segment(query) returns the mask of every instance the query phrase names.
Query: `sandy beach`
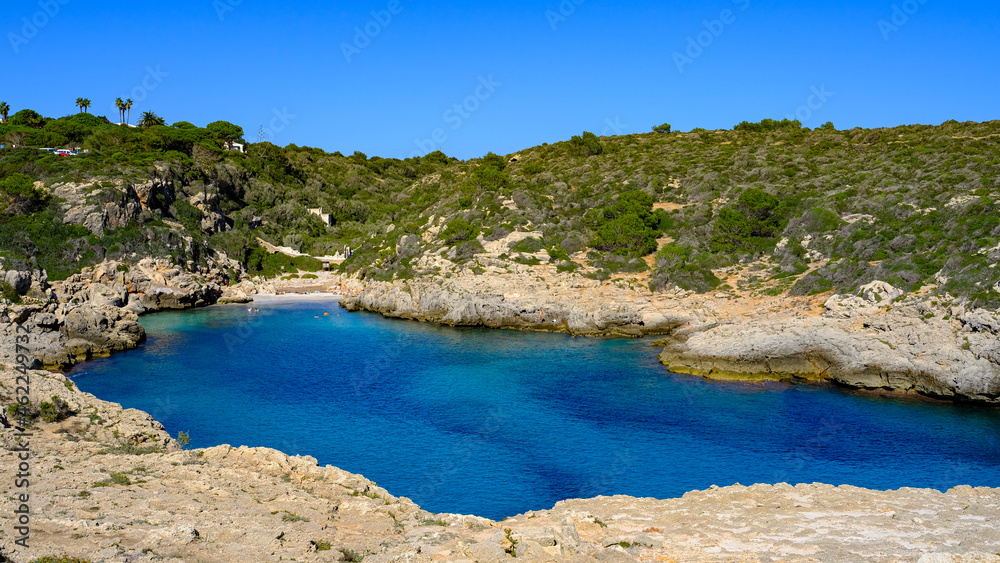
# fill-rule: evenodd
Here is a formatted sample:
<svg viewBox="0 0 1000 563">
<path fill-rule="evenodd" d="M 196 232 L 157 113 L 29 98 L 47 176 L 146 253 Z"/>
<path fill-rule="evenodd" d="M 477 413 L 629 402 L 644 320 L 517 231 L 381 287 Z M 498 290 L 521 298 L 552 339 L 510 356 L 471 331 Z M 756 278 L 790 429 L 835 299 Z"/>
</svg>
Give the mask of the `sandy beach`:
<svg viewBox="0 0 1000 563">
<path fill-rule="evenodd" d="M 276 303 L 296 301 L 314 301 L 318 302 L 339 301 L 343 295 L 331 293 L 310 293 L 306 294 L 292 293 L 275 294 L 273 293 L 262 293 L 253 295 L 253 303 L 258 304 Z"/>
</svg>

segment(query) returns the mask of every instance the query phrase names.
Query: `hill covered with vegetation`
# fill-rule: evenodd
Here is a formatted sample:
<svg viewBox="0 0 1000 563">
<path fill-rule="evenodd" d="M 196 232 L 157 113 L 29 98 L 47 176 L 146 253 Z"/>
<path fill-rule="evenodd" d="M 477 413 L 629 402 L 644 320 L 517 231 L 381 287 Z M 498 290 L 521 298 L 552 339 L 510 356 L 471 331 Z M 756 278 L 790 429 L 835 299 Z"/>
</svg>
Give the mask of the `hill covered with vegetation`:
<svg viewBox="0 0 1000 563">
<path fill-rule="evenodd" d="M 463 267 L 479 272 L 484 261 L 546 264 L 599 279 L 636 276 L 657 292 L 671 285 L 701 292 L 726 289 L 726 273 L 735 269 L 754 273 L 740 290 L 811 295 L 835 289 L 845 293 L 878 278 L 910 292 L 933 284 L 939 291 L 981 306 L 998 307 L 1000 294 L 992 288 L 1000 278 L 1000 121 L 838 131 L 830 124 L 812 131 L 793 121 L 743 122 L 731 130 L 672 132 L 666 123 L 651 133 L 599 138 L 590 133 L 506 155 L 460 161 L 439 152 L 404 160 L 325 152 L 315 148 L 249 142 L 244 152 L 225 150 L 245 136 L 237 126 L 219 121 L 205 127 L 143 119 L 143 127 L 120 126 L 86 113 L 51 120 L 25 109 L 0 126 L 0 137 L 19 146 L 0 151 L 0 252 L 8 265 L 40 266 L 56 279 L 107 258 L 129 261 L 152 255 L 199 263 L 218 251 L 243 263 L 251 273 L 274 274 L 280 265 L 295 268 L 290 259 L 264 252 L 257 238 L 317 257 L 353 249 L 355 253 L 340 266 L 345 273 L 383 280 L 442 275 Z M 83 186 L 87 204 L 134 210 L 96 230 L 67 214 L 65 186 Z M 78 156 L 58 156 L 37 147 L 87 148 Z M 512 241 L 501 253 L 484 251 L 492 241 Z M 319 208 L 333 217 L 331 226 L 306 209 Z M 299 258 L 298 267 L 316 268 L 315 262 Z"/>
</svg>

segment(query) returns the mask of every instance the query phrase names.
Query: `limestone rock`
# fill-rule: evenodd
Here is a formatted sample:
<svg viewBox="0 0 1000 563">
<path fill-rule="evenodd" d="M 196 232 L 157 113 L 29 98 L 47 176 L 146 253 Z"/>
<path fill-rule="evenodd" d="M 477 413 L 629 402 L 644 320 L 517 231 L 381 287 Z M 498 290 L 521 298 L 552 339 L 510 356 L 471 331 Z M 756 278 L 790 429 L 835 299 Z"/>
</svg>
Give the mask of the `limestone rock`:
<svg viewBox="0 0 1000 563">
<path fill-rule="evenodd" d="M 903 291 L 883 281 L 874 281 L 861 287 L 860 289 L 863 299 L 871 303 L 875 303 L 890 302 L 903 295 Z"/>
<path fill-rule="evenodd" d="M 4 281 L 9 284 L 21 295 L 25 295 L 28 291 L 30 289 L 32 280 L 30 274 L 22 271 L 12 270 L 6 272 L 3 277 Z"/>
<path fill-rule="evenodd" d="M 991 331 L 992 316 L 987 314 L 967 314 L 960 317 L 961 326 L 945 320 L 946 312 L 926 313 L 931 305 L 912 300 L 905 301 L 891 310 L 851 307 L 859 298 L 849 297 L 827 301 L 828 315 L 824 318 L 797 318 L 766 316 L 712 327 L 685 338 L 676 337 L 667 341 L 661 359 L 671 371 L 718 378 L 755 379 L 825 379 L 856 388 L 893 390 L 981 403 L 1000 404 L 1000 363 L 991 360 L 1000 356 L 993 337 L 975 340 L 976 349 L 962 331 Z M 847 311 L 839 305 L 848 303 Z"/>
</svg>

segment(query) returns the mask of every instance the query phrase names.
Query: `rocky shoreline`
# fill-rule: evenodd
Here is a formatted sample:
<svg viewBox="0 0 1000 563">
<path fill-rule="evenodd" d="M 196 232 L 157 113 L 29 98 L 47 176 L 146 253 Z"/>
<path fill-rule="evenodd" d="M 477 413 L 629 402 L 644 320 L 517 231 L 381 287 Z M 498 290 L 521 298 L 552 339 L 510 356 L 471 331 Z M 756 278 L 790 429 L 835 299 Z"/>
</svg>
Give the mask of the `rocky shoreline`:
<svg viewBox="0 0 1000 563">
<path fill-rule="evenodd" d="M 282 289 L 262 283 L 225 284 L 222 265 L 198 273 L 148 259 L 125 270 L 111 262 L 50 286 L 41 275 L 21 281 L 46 303 L 13 307 L 0 348 L 0 400 L 5 406 L 17 402 L 15 325 L 30 330 L 32 408 L 39 414 L 42 401 L 59 406 L 36 419 L 30 442 L 32 461 L 30 549 L 17 544 L 12 520 L 19 505 L 11 472 L 0 501 L 0 560 L 25 563 L 41 556 L 63 554 L 106 562 L 179 561 L 452 561 L 491 562 L 503 560 L 601 562 L 670 561 L 918 561 L 922 563 L 1000 561 L 1000 532 L 991 524 L 1000 518 L 1000 489 L 957 487 L 947 492 L 913 489 L 884 492 L 824 485 L 761 485 L 714 488 L 667 500 L 608 497 L 560 502 L 552 509 L 515 516 L 498 522 L 472 516 L 430 513 L 359 476 L 266 448 L 220 446 L 187 452 L 150 415 L 82 393 L 63 375 L 45 370 L 139 346 L 145 336 L 137 315 L 158 310 L 245 301 L 258 291 Z M 430 322 L 566 332 L 576 335 L 664 336 L 662 361 L 674 370 L 716 377 L 825 379 L 862 388 L 892 389 L 990 404 L 996 402 L 995 317 L 983 311 L 950 310 L 939 317 L 918 296 L 892 303 L 891 288 L 876 285 L 859 297 L 742 302 L 731 296 L 699 296 L 676 290 L 657 296 L 623 283 L 604 283 L 527 268 L 507 275 L 464 275 L 434 282 L 367 283 L 329 278 L 346 290 L 343 307 Z M 9 416 L 0 431 L 5 468 L 15 468 L 22 440 Z"/>
<path fill-rule="evenodd" d="M 858 296 L 828 295 L 810 298 L 751 299 L 731 291 L 705 296 L 679 290 L 655 294 L 638 284 L 605 284 L 577 276 L 555 275 L 540 268 L 478 276 L 469 272 L 445 279 L 368 284 L 358 295 L 344 298 L 340 304 L 347 309 L 374 312 L 389 317 L 452 325 L 566 332 L 575 336 L 663 336 L 661 362 L 673 372 L 711 378 L 750 381 L 791 379 L 825 381 L 860 390 L 889 391 L 991 406 L 1000 405 L 1000 316 L 995 312 L 944 303 L 931 297 L 907 296 L 883 281 L 864 286 Z"/>
</svg>

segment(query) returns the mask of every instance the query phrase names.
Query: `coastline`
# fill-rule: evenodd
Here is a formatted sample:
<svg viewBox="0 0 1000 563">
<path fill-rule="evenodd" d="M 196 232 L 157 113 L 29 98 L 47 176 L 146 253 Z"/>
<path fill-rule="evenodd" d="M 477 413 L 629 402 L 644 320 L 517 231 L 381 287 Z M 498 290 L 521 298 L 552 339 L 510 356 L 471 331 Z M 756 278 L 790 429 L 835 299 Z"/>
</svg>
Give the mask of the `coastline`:
<svg viewBox="0 0 1000 563">
<path fill-rule="evenodd" d="M 901 292 L 881 281 L 862 287 L 862 297 L 828 293 L 810 297 L 775 296 L 756 299 L 732 290 L 705 296 L 676 289 L 656 295 L 638 284 L 603 284 L 574 275 L 554 276 L 543 267 L 523 268 L 488 278 L 469 273 L 444 279 L 373 283 L 339 302 L 344 309 L 378 313 L 382 316 L 448 325 L 564 332 L 576 336 L 660 337 L 654 344 L 664 347 L 659 359 L 671 372 L 700 377 L 746 381 L 777 380 L 826 381 L 857 390 L 887 391 L 994 407 L 1000 404 L 1000 314 L 917 295 L 889 298 Z"/>
<path fill-rule="evenodd" d="M 1000 488 L 955 487 L 946 493 L 927 489 L 880 491 L 824 485 L 741 485 L 690 492 L 680 498 L 659 500 L 624 497 L 566 500 L 549 510 L 531 512 L 498 522 L 472 516 L 427 513 L 407 499 L 394 497 L 367 479 L 330 467 L 319 467 L 314 458 L 288 456 L 273 449 L 221 446 L 185 452 L 149 414 L 106 402 L 78 390 L 60 373 L 31 371 L 35 401 L 58 394 L 75 414 L 54 422 L 37 421 L 32 446 L 39 477 L 33 497 L 45 507 L 33 519 L 34 548 L 21 549 L 10 534 L 0 537 L 3 554 L 16 563 L 59 552 L 109 561 L 151 561 L 158 557 L 220 561 L 271 561 L 281 558 L 302 561 L 335 561 L 351 552 L 370 561 L 503 561 L 513 556 L 530 561 L 612 561 L 624 563 L 653 560 L 717 561 L 735 557 L 744 560 L 812 561 L 816 558 L 882 561 L 885 553 L 895 553 L 903 560 L 981 562 L 1000 550 L 1000 533 L 987 523 L 1000 518 Z M 606 295 L 576 317 L 592 334 L 615 335 L 636 326 L 663 331 L 674 342 L 739 322 L 738 316 L 719 323 L 720 313 L 682 311 L 691 298 L 675 292 L 673 308 Z M 27 308 L 22 323 L 44 339 L 57 326 L 63 338 L 48 341 L 47 346 L 65 348 L 86 335 L 95 348 L 105 335 L 53 325 L 44 308 Z M 433 313 L 458 326 L 487 311 L 497 296 L 481 292 L 482 299 L 465 294 L 464 317 L 449 310 Z M 533 318 L 539 308 L 558 312 L 559 296 L 544 296 L 540 306 L 499 295 Z M 302 300 L 337 301 L 332 295 L 261 295 L 260 304 Z M 88 300 L 78 307 L 110 316 L 108 307 L 127 311 L 128 302 L 117 305 Z M 9 404 L 17 373 L 9 368 L 9 354 L 0 390 Z M 172 301 L 143 302 L 191 306 L 188 290 L 178 290 Z M 18 507 L 7 494 L 0 502 L 4 515 Z M 87 283 L 87 295 L 104 292 L 100 281 Z M 14 429 L 3 429 L 4 444 L 15 444 Z M 4 466 L 11 466 L 15 451 L 7 447 Z M 363 299 L 362 286 L 358 296 L 339 299 L 353 303 Z M 115 322 L 104 331 L 122 332 Z M 139 317 L 122 316 L 124 326 Z M 828 531 L 817 536 L 816 525 Z"/>
<path fill-rule="evenodd" d="M 258 304 L 266 304 L 288 302 L 330 302 L 337 303 L 344 297 L 342 294 L 330 293 L 311 293 L 307 294 L 287 293 L 279 294 L 269 293 L 252 294 L 252 302 Z"/>
</svg>

